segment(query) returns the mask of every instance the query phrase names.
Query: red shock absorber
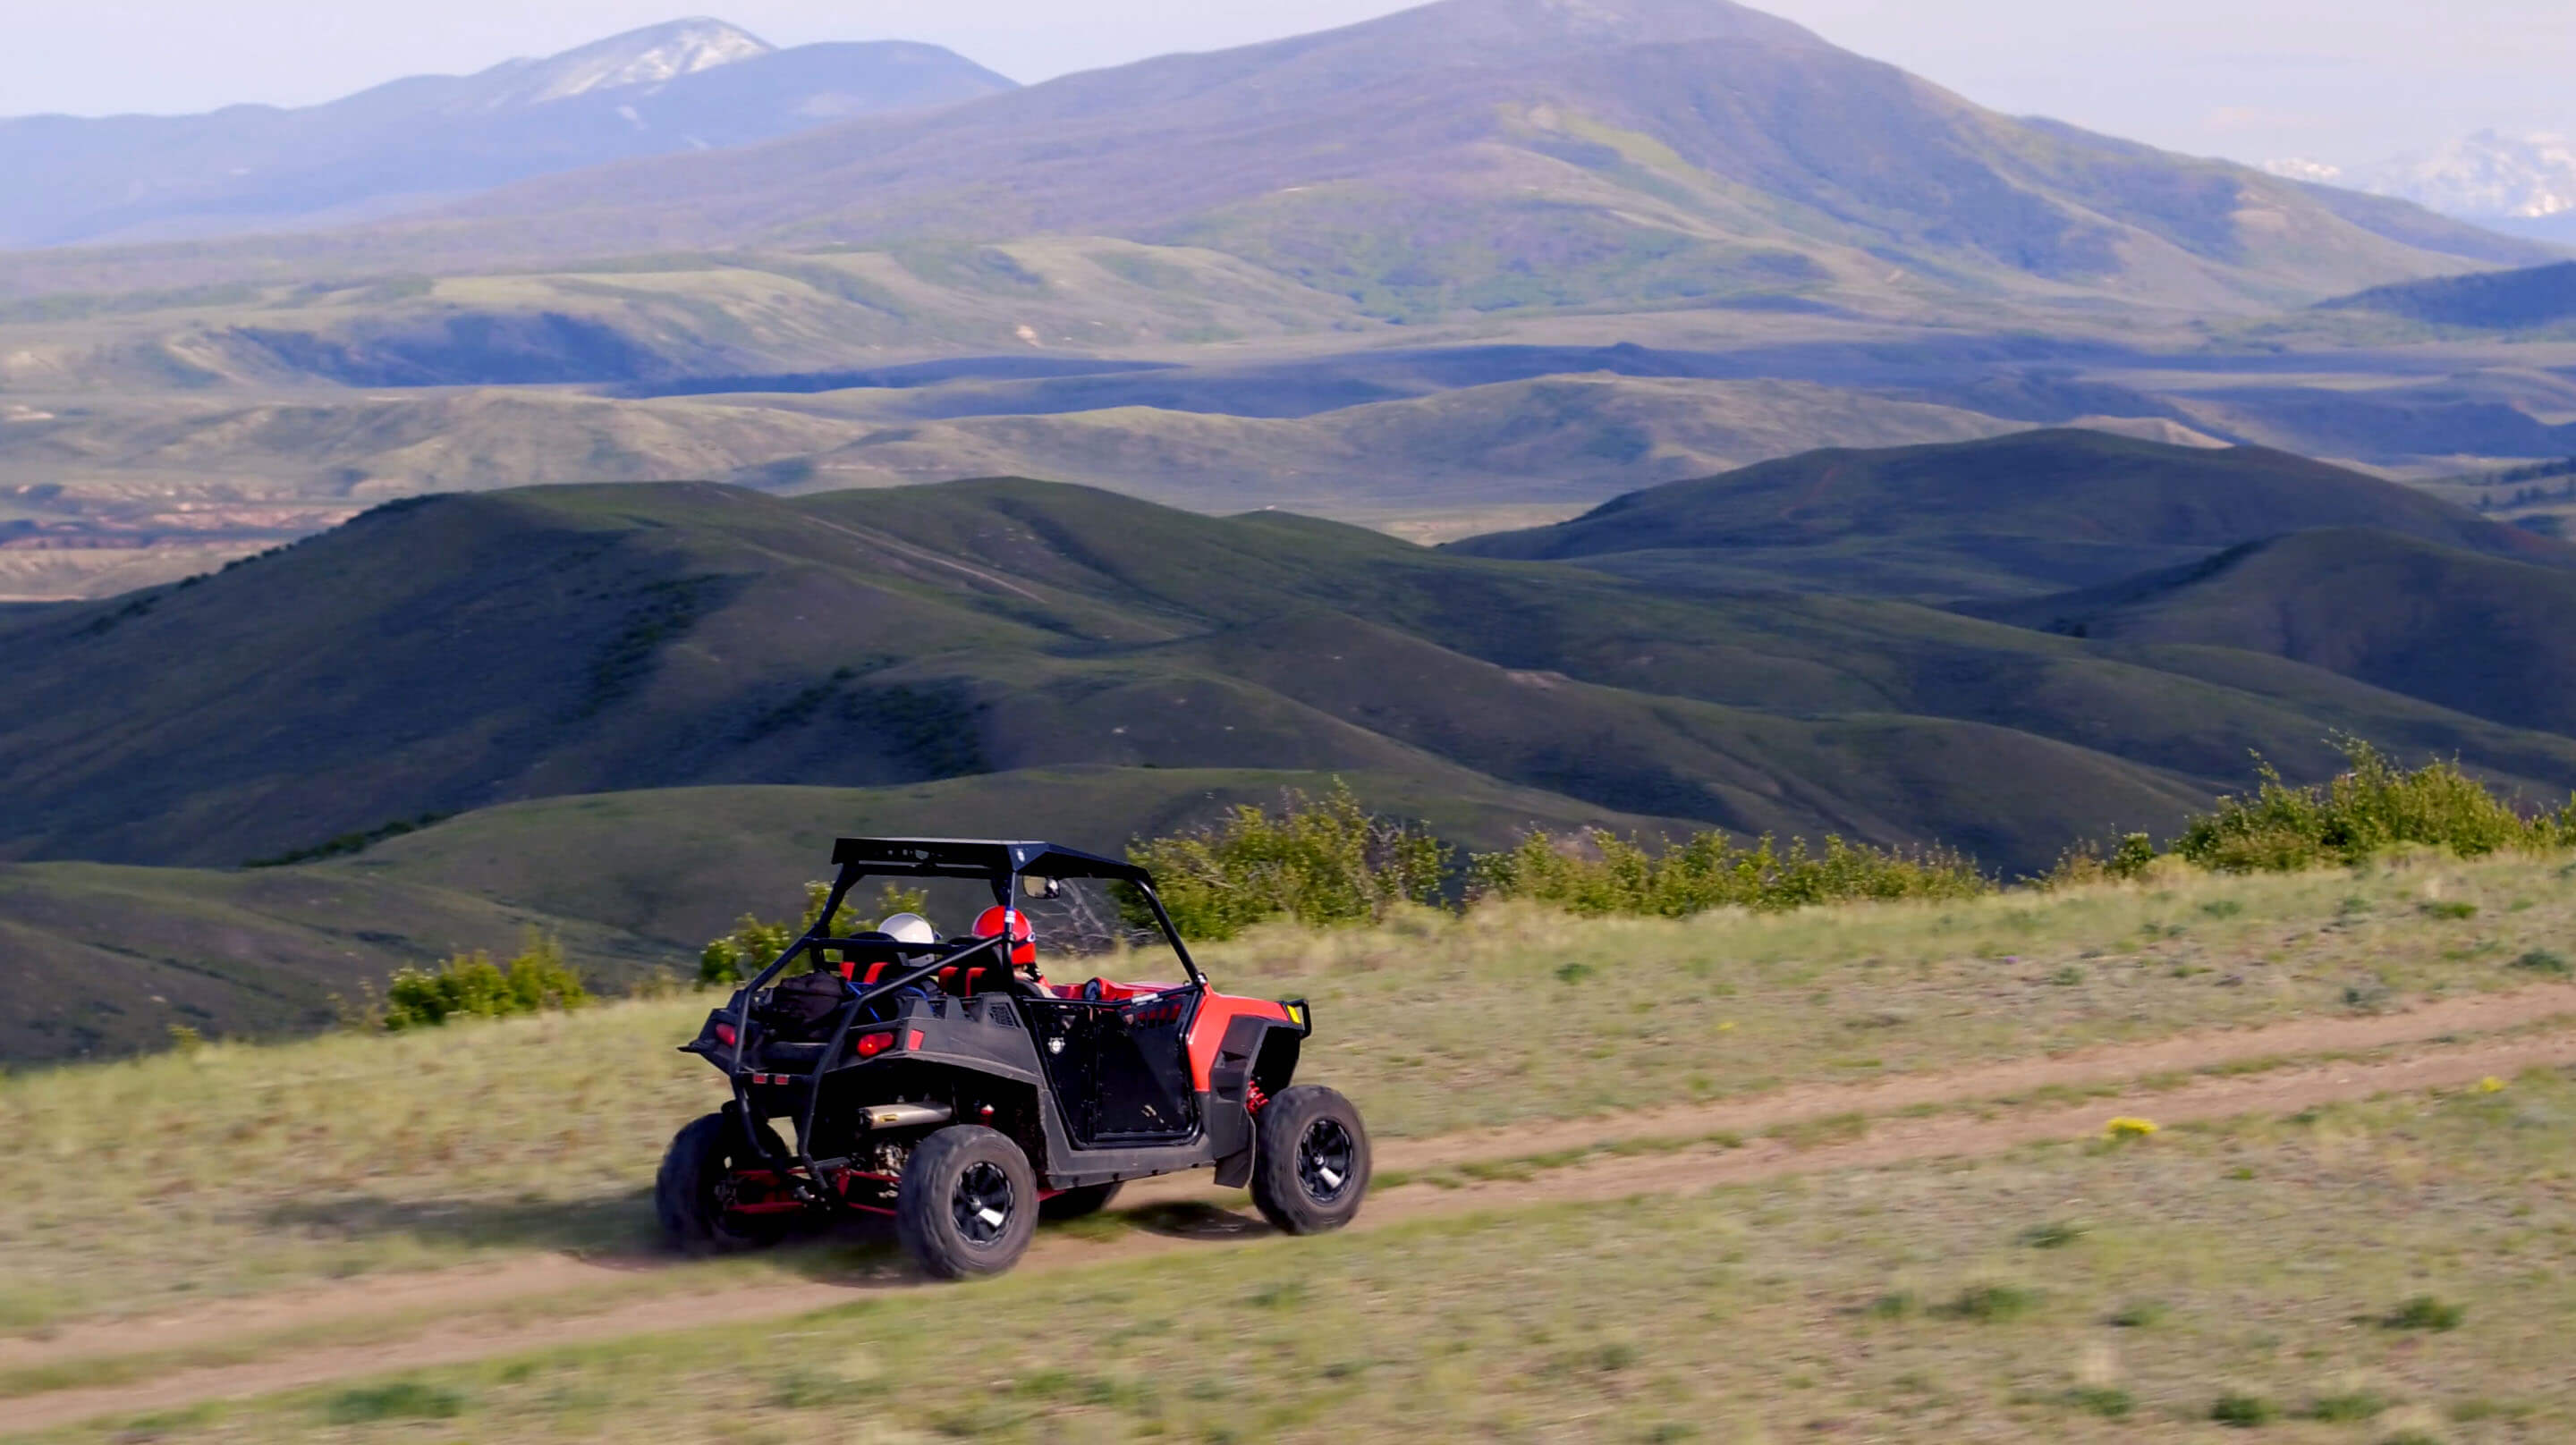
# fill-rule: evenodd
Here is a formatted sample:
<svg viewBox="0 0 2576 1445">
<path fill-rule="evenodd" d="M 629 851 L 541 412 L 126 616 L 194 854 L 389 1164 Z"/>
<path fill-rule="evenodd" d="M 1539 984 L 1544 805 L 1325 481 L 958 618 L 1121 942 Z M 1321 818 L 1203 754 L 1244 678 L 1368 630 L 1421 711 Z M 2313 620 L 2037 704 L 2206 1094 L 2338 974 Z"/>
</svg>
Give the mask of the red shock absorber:
<svg viewBox="0 0 2576 1445">
<path fill-rule="evenodd" d="M 1268 1096 L 1256 1082 L 1246 1081 L 1246 1105 L 1248 1113 L 1256 1115 L 1269 1103 Z"/>
</svg>

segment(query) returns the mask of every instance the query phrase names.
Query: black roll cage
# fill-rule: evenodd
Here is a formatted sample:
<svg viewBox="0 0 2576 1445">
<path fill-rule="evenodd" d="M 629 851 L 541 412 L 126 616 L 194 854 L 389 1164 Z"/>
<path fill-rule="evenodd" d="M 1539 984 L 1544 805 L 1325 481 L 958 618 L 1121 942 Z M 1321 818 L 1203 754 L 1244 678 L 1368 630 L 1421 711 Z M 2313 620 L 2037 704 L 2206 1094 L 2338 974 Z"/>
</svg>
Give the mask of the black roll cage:
<svg viewBox="0 0 2576 1445">
<path fill-rule="evenodd" d="M 853 1024 L 874 1001 L 999 948 L 1008 964 L 1009 929 L 956 952 L 946 943 L 915 943 L 831 936 L 831 922 L 852 890 L 867 877 L 949 878 L 987 881 L 997 904 L 1007 911 L 1019 910 L 1022 878 L 1111 880 L 1132 885 L 1147 903 L 1162 935 L 1185 968 L 1192 986 L 1204 990 L 1208 984 L 1153 887 L 1150 873 L 1137 865 L 1047 843 L 976 840 L 840 838 L 834 846 L 835 877 L 815 922 L 743 987 L 732 1019 L 734 1034 L 728 1079 L 746 1134 L 784 1180 L 790 1174 L 772 1153 L 766 1130 L 757 1127 L 742 1065 L 751 1034 L 750 1002 L 802 952 L 811 951 L 814 971 L 823 972 L 825 950 L 893 952 L 907 964 L 874 986 L 853 986 L 840 1006 L 832 1036 L 811 1070 L 793 1152 L 807 1172 L 800 1189 L 824 1203 L 835 1202 L 812 1152 L 812 1137 L 822 1094 L 821 1080 L 836 1060 Z"/>
</svg>

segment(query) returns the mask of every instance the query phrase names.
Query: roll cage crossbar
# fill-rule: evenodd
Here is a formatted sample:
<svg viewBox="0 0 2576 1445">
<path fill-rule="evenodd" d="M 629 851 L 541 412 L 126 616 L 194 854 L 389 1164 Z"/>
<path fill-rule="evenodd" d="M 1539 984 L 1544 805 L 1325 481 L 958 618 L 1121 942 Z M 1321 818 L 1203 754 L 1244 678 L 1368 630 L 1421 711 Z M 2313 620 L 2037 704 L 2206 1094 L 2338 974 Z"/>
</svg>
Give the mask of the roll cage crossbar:
<svg viewBox="0 0 2576 1445">
<path fill-rule="evenodd" d="M 822 973 L 826 950 L 894 952 L 905 964 L 874 985 L 848 984 L 830 1039 L 812 1066 L 794 1152 L 806 1171 L 805 1190 L 829 1203 L 821 1169 L 812 1155 L 811 1140 L 822 1093 L 821 1080 L 837 1058 L 855 1021 L 877 1000 L 1001 948 L 1006 961 L 1009 929 L 954 952 L 948 943 L 904 943 L 888 939 L 832 937 L 831 924 L 852 890 L 867 877 L 943 878 L 987 881 L 997 904 L 1008 911 L 1020 908 L 1021 879 L 1099 879 L 1131 885 L 1148 905 L 1159 930 L 1197 988 L 1208 985 L 1154 889 L 1148 871 L 1133 864 L 1047 843 L 968 840 L 841 838 L 834 845 L 836 876 L 813 924 L 742 988 L 735 1014 L 729 1083 L 750 1140 L 786 1179 L 785 1161 L 773 1156 L 766 1130 L 750 1127 L 754 1114 L 745 1083 L 744 1056 L 751 1034 L 750 1012 L 753 995 L 770 985 L 800 953 L 812 952 L 811 967 Z"/>
</svg>

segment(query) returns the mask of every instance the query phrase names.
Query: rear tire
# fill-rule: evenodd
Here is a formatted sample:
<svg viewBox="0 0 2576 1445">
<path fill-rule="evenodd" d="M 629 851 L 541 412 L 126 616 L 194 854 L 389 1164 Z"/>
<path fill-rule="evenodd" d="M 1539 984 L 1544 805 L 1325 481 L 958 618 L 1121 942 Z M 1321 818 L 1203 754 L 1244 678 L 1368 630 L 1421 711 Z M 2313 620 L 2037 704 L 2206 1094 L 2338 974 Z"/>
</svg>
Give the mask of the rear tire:
<svg viewBox="0 0 2576 1445">
<path fill-rule="evenodd" d="M 1112 1202 L 1123 1186 L 1119 1181 L 1106 1184 L 1064 1190 L 1042 1201 L 1039 1214 L 1044 1221 L 1057 1222 L 1081 1218 L 1097 1213 Z"/>
<path fill-rule="evenodd" d="M 1040 1211 L 1035 1175 L 1022 1149 L 1006 1135 L 980 1125 L 952 1125 L 931 1134 L 914 1147 L 903 1167 L 895 1208 L 897 1237 L 918 1265 L 934 1278 L 958 1279 L 1002 1273 L 1014 1265 L 1031 1241 Z"/>
<path fill-rule="evenodd" d="M 1255 1206 L 1272 1225 L 1289 1234 L 1319 1234 L 1346 1225 L 1358 1212 L 1372 1172 L 1369 1143 L 1356 1109 L 1339 1092 L 1323 1086 L 1298 1086 L 1281 1091 L 1256 1117 L 1256 1154 L 1250 1189 Z"/>
<path fill-rule="evenodd" d="M 708 1114 L 683 1127 L 674 1137 L 656 1179 L 656 1209 L 665 1234 L 674 1248 L 699 1256 L 740 1252 L 774 1245 L 788 1233 L 798 1214 L 787 1212 L 758 1215 L 731 1214 L 725 1208 L 724 1184 L 733 1169 L 766 1164 L 731 1112 Z"/>
</svg>

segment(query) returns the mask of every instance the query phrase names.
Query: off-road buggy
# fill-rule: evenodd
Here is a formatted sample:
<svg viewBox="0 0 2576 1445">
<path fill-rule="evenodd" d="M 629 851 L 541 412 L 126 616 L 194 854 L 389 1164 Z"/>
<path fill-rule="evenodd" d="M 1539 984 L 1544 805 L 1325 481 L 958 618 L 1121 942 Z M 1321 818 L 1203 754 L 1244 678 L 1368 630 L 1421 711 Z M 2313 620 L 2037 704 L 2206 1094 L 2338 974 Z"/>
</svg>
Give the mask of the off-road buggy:
<svg viewBox="0 0 2576 1445">
<path fill-rule="evenodd" d="M 1355 1109 L 1333 1089 L 1290 1085 L 1311 1022 L 1304 1002 L 1233 997 L 1211 990 L 1142 867 L 1046 843 L 972 840 L 839 839 L 835 878 L 814 924 L 717 1010 L 683 1051 L 701 1055 L 728 1077 L 732 1102 L 678 1131 L 657 1179 L 657 1212 L 678 1247 L 706 1254 L 774 1243 L 802 1220 L 852 1213 L 891 1216 L 901 1242 L 926 1272 L 946 1279 L 1004 1271 L 1026 1250 L 1039 1217 L 1073 1217 L 1103 1208 L 1125 1181 L 1213 1165 L 1219 1186 L 1248 1186 L 1260 1213 L 1287 1233 L 1333 1230 L 1355 1216 L 1370 1178 L 1370 1144 Z M 1188 981 L 1047 983 L 1040 977 L 1029 911 L 1079 882 L 1121 890 L 1127 916 L 1151 921 L 1138 936 L 1170 951 Z M 858 884 L 869 878 L 982 882 L 994 900 L 969 937 L 911 942 L 877 931 L 834 932 L 834 921 Z"/>
</svg>

